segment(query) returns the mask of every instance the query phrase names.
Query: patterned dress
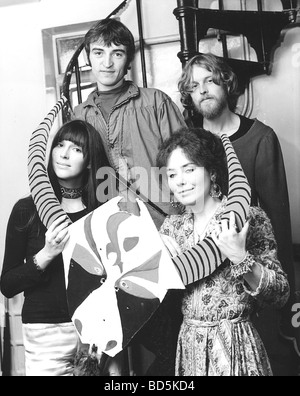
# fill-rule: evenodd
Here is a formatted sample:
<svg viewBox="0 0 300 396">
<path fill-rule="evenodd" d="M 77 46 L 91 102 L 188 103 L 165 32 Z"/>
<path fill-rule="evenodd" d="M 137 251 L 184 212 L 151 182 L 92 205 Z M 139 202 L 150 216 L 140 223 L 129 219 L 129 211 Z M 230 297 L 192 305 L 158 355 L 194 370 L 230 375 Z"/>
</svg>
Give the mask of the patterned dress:
<svg viewBox="0 0 300 396">
<path fill-rule="evenodd" d="M 262 275 L 258 289 L 254 291 L 250 290 L 243 277 L 234 278 L 231 273 L 230 263 L 227 259 L 212 275 L 187 286 L 182 304 L 183 321 L 178 338 L 176 358 L 176 375 L 181 376 L 273 376 L 267 354 L 260 338 L 250 319 L 252 315 L 256 313 L 259 308 L 266 304 L 271 304 L 277 307 L 282 307 L 287 301 L 289 294 L 289 286 L 286 274 L 282 271 L 281 266 L 277 258 L 277 247 L 270 221 L 264 211 L 257 207 L 250 207 L 250 225 L 247 240 L 247 249 L 255 258 L 257 263 L 261 265 Z M 186 213 L 182 215 L 168 217 L 165 221 L 160 232 L 173 237 L 184 251 L 195 245 L 194 224 L 193 214 Z M 220 207 L 211 220 L 206 230 L 206 236 L 211 233 L 220 219 L 226 205 L 226 197 Z"/>
</svg>

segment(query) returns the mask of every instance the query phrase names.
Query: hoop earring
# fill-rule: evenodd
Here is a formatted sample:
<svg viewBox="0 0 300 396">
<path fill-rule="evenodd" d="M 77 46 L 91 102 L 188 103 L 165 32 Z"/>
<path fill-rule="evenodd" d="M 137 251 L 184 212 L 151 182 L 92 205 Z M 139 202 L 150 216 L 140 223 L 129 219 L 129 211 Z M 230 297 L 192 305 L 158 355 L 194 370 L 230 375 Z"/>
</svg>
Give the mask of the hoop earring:
<svg viewBox="0 0 300 396">
<path fill-rule="evenodd" d="M 222 196 L 222 192 L 220 187 L 216 182 L 216 178 L 217 180 L 216 174 L 213 174 L 211 177 L 212 185 L 211 183 L 210 196 L 213 198 L 220 198 Z"/>
<path fill-rule="evenodd" d="M 210 196 L 213 198 L 220 198 L 222 196 L 222 192 L 220 187 L 217 183 L 213 181 L 212 186 L 211 184 Z"/>
</svg>

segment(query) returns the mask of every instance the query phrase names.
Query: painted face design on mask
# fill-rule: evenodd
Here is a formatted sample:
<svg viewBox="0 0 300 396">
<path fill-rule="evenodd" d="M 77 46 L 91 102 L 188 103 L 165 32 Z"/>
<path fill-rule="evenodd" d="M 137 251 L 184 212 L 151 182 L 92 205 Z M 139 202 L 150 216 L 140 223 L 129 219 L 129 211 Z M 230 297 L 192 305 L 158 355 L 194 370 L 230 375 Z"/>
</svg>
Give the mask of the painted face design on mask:
<svg viewBox="0 0 300 396">
<path fill-rule="evenodd" d="M 141 211 L 139 217 L 119 210 L 118 203 L 121 197 L 117 197 L 70 227 L 70 240 L 63 254 L 64 258 L 67 290 L 67 295 L 71 317 L 83 343 L 97 346 L 98 350 L 102 351 L 111 356 L 121 351 L 129 342 L 136 333 L 147 321 L 159 306 L 169 288 L 184 288 L 182 283 L 168 255 L 163 246 L 159 235 L 144 204 L 139 203 Z"/>
</svg>

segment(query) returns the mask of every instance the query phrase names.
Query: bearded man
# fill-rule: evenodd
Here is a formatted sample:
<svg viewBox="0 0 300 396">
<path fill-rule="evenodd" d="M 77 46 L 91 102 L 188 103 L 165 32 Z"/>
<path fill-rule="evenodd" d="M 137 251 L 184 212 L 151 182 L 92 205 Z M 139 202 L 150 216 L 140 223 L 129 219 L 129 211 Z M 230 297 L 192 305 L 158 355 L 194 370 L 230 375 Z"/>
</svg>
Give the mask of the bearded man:
<svg viewBox="0 0 300 396">
<path fill-rule="evenodd" d="M 278 255 L 283 269 L 288 275 L 291 291 L 290 300 L 282 311 L 280 316 L 276 310 L 264 310 L 257 320 L 257 326 L 264 341 L 270 358 L 274 375 L 294 375 L 296 366 L 293 348 L 279 336 L 279 320 L 281 329 L 285 335 L 292 336 L 294 331 L 291 325 L 291 307 L 294 300 L 295 280 L 292 246 L 292 238 L 289 200 L 285 168 L 280 143 L 273 129 L 256 119 L 250 119 L 236 113 L 236 104 L 239 96 L 238 89 L 238 78 L 231 68 L 223 59 L 211 54 L 198 54 L 188 61 L 183 71 L 178 85 L 184 110 L 186 124 L 190 127 L 201 127 L 214 133 L 220 135 L 225 133 L 230 139 L 249 182 L 252 190 L 252 205 L 262 207 L 268 215 L 271 220 L 278 246 Z"/>
</svg>

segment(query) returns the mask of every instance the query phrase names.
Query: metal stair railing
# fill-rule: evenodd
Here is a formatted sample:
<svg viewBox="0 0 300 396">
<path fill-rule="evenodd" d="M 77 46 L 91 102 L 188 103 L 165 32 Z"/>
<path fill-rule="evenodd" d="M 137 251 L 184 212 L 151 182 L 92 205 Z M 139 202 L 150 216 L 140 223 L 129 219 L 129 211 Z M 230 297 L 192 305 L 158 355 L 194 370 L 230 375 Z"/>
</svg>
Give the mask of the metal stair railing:
<svg viewBox="0 0 300 396">
<path fill-rule="evenodd" d="M 224 10 L 224 0 L 219 0 L 219 9 L 209 9 L 197 7 L 200 2 L 196 0 L 177 0 L 177 7 L 174 11 L 174 14 L 178 20 L 181 40 L 181 50 L 178 54 L 178 56 L 184 66 L 187 61 L 199 52 L 198 47 L 200 41 L 205 38 L 210 28 L 217 29 L 220 33 L 220 37 L 223 48 L 223 56 L 233 68 L 238 75 L 240 80 L 247 83 L 249 78 L 262 74 L 269 74 L 271 69 L 271 61 L 272 51 L 276 44 L 283 29 L 291 24 L 296 23 L 298 10 L 295 7 L 291 8 L 286 8 L 289 6 L 295 6 L 299 5 L 299 1 L 283 1 L 284 11 L 263 11 L 262 0 L 257 0 L 257 11 L 235 10 Z M 239 60 L 228 57 L 226 38 L 228 34 L 241 35 L 247 38 L 249 42 L 256 52 L 258 58 L 257 62 L 246 60 Z"/>
</svg>

